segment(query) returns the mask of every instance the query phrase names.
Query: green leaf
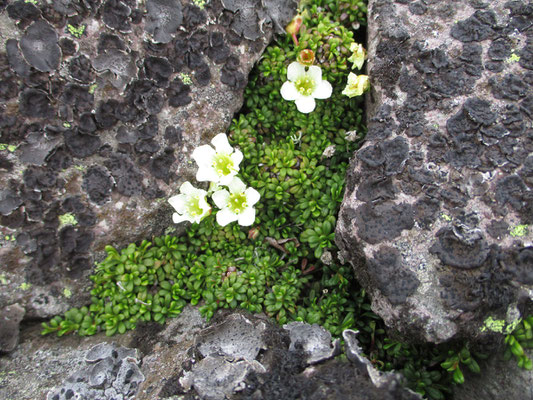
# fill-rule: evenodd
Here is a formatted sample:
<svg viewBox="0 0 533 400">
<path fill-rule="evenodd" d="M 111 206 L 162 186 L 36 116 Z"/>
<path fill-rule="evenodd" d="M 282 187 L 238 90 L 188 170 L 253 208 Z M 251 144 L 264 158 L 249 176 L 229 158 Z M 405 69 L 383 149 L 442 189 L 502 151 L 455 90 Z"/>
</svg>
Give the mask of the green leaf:
<svg viewBox="0 0 533 400">
<path fill-rule="evenodd" d="M 453 379 L 455 383 L 459 384 L 463 384 L 464 382 L 464 376 L 460 368 L 458 367 L 454 370 L 453 375 Z"/>
</svg>

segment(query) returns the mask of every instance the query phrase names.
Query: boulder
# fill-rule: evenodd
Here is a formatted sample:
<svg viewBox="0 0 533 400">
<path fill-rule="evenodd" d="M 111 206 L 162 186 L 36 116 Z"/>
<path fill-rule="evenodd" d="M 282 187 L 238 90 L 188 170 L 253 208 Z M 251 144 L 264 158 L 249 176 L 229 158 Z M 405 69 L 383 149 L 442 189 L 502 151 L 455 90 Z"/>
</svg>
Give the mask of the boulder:
<svg viewBox="0 0 533 400">
<path fill-rule="evenodd" d="M 281 33 L 296 11 L 297 1 L 258 1 L 244 12 L 245 3 L 214 0 L 207 3 L 177 0 L 77 2 L 57 0 L 37 3 L 13 2 L 0 14 L 0 34 L 5 40 L 5 50 L 0 51 L 0 95 L 2 102 L 0 113 L 0 178 L 4 184 L 0 192 L 0 259 L 2 283 L 0 309 L 16 302 L 23 307 L 27 318 L 47 318 L 89 302 L 91 282 L 88 278 L 95 263 L 103 258 L 105 244 L 119 247 L 176 230 L 166 199 L 175 194 L 183 181 L 193 179 L 196 168 L 190 156 L 194 148 L 227 129 L 235 112 L 241 107 L 248 74 L 275 32 Z"/>
<path fill-rule="evenodd" d="M 352 265 L 356 276 L 371 297 L 373 309 L 391 329 L 398 331 L 408 340 L 438 343 L 454 339 L 487 342 L 495 333 L 483 328 L 488 318 L 504 320 L 510 325 L 518 315 L 530 312 L 533 284 L 533 158 L 531 40 L 532 5 L 519 1 L 416 1 L 370 0 L 368 19 L 368 72 L 373 86 L 367 98 L 368 131 L 365 142 L 352 159 L 347 176 L 345 196 L 339 215 L 336 236 L 341 258 Z"/>
</svg>

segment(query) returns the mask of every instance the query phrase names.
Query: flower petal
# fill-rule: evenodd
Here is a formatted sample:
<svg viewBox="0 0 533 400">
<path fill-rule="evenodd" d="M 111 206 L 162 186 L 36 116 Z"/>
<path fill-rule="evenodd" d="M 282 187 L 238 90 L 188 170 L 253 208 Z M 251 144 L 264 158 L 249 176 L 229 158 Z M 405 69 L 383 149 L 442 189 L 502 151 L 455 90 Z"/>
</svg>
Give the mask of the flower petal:
<svg viewBox="0 0 533 400">
<path fill-rule="evenodd" d="M 232 160 L 234 164 L 234 167 L 236 171 L 239 171 L 239 165 L 243 158 L 243 153 L 238 149 L 234 149 L 234 152 L 230 157 Z"/>
<path fill-rule="evenodd" d="M 200 166 L 197 172 L 196 179 L 198 181 L 204 181 L 219 182 L 220 178 L 213 167 L 209 166 L 201 165 L 203 166 Z"/>
<path fill-rule="evenodd" d="M 310 96 L 305 96 L 295 101 L 298 111 L 302 112 L 303 113 L 308 113 L 312 112 L 315 108 L 316 104 L 314 98 Z"/>
<path fill-rule="evenodd" d="M 310 66 L 308 71 L 307 72 L 307 76 L 309 77 L 317 83 L 317 84 L 322 81 L 322 75 L 321 68 L 317 66 Z"/>
<path fill-rule="evenodd" d="M 238 215 L 238 221 L 239 225 L 244 226 L 249 226 L 253 224 L 255 220 L 255 216 L 256 212 L 254 208 L 252 207 L 247 207 L 243 212 Z"/>
<path fill-rule="evenodd" d="M 238 171 L 234 170 L 229 174 L 224 176 L 219 176 L 219 184 L 227 187 L 237 174 L 237 172 Z"/>
<path fill-rule="evenodd" d="M 192 156 L 192 157 L 196 162 L 199 166 L 206 165 L 210 165 L 212 164 L 212 160 L 216 153 L 214 149 L 211 146 L 207 145 L 203 145 L 198 147 L 193 151 Z"/>
<path fill-rule="evenodd" d="M 250 187 L 245 190 L 245 194 L 247 201 L 248 206 L 252 206 L 258 202 L 260 198 L 260 195 L 258 191 L 251 187 Z"/>
<path fill-rule="evenodd" d="M 185 210 L 186 196 L 182 194 L 178 194 L 169 198 L 168 201 L 173 208 L 180 214 L 181 214 L 185 213 Z"/>
<path fill-rule="evenodd" d="M 293 82 L 302 77 L 305 75 L 305 66 L 297 62 L 293 62 L 288 66 L 287 71 L 287 78 L 288 80 Z"/>
<path fill-rule="evenodd" d="M 184 221 L 189 221 L 188 217 L 183 215 L 180 215 L 176 213 L 174 213 L 172 217 L 174 223 L 178 224 Z"/>
<path fill-rule="evenodd" d="M 202 218 L 208 213 L 211 211 L 211 206 L 207 202 L 205 196 L 199 198 L 199 206 L 202 210 L 203 212 L 201 216 Z"/>
<path fill-rule="evenodd" d="M 327 81 L 326 80 L 322 80 L 316 87 L 312 94 L 313 97 L 319 99 L 326 99 L 330 97 L 331 97 L 332 92 L 332 88 L 331 84 Z"/>
<path fill-rule="evenodd" d="M 236 177 L 234 177 L 227 185 L 230 191 L 230 193 L 241 193 L 245 192 L 246 188 L 246 186 L 242 181 L 242 180 Z"/>
<path fill-rule="evenodd" d="M 301 97 L 301 95 L 297 90 L 295 86 L 292 82 L 288 81 L 286 81 L 282 86 L 280 90 L 280 93 L 283 99 L 290 101 L 293 101 L 300 97 Z"/>
<path fill-rule="evenodd" d="M 185 181 L 180 187 L 180 193 L 188 195 L 192 193 L 196 190 L 189 181 Z"/>
<path fill-rule="evenodd" d="M 237 220 L 238 216 L 230 211 L 229 209 L 225 208 L 217 212 L 216 217 L 217 223 L 222 226 L 224 226 L 228 224 Z"/>
<path fill-rule="evenodd" d="M 229 200 L 230 195 L 228 191 L 224 189 L 221 189 L 213 193 L 212 198 L 215 204 L 218 208 L 223 209 L 227 204 Z"/>
<path fill-rule="evenodd" d="M 229 143 L 227 137 L 225 133 L 220 133 L 214 137 L 211 141 L 211 142 L 215 147 L 217 153 L 225 153 L 230 154 L 233 150 L 232 146 Z"/>
</svg>

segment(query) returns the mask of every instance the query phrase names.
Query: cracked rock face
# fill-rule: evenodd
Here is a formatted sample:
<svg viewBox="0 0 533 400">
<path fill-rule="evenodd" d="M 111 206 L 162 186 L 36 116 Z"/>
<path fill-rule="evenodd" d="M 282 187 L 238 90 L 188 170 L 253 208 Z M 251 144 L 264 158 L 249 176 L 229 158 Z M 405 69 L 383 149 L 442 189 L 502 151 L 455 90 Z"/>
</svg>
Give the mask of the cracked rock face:
<svg viewBox="0 0 533 400">
<path fill-rule="evenodd" d="M 533 148 L 532 92 L 533 76 L 531 61 L 533 7 L 526 1 L 458 2 L 373 0 L 369 2 L 368 30 L 368 73 L 372 80 L 372 90 L 367 99 L 368 131 L 366 142 L 352 159 L 347 178 L 347 186 L 337 225 L 336 238 L 343 259 L 352 264 L 356 275 L 372 298 L 372 306 L 389 327 L 396 329 L 412 340 L 438 343 L 457 338 L 474 341 L 492 333 L 479 331 L 487 317 L 505 319 L 508 309 L 518 306 L 525 314 L 531 305 L 533 263 L 530 256 L 533 239 L 533 193 L 531 159 Z"/>
<path fill-rule="evenodd" d="M 249 72 L 276 31 L 288 23 L 296 11 L 296 1 L 255 2 L 253 10 L 244 11 L 244 2 L 209 1 L 202 10 L 189 0 L 151 0 L 144 2 L 131 0 L 26 2 L 19 0 L 1 8 L 0 30 L 4 45 L 0 52 L 2 106 L 0 110 L 0 142 L 5 149 L 0 150 L 0 179 L 6 184 L 0 191 L 0 262 L 5 281 L 0 294 L 0 308 L 16 303 L 23 307 L 27 318 L 46 318 L 87 302 L 91 283 L 88 278 L 95 262 L 103 258 L 104 245 L 121 246 L 163 233 L 174 226 L 166 199 L 173 195 L 184 181 L 193 179 L 195 167 L 189 156 L 194 148 L 227 129 L 235 112 L 240 109 Z M 68 214 L 73 226 L 61 226 L 60 217 Z M 244 34 L 243 26 L 252 27 L 254 35 Z M 68 298 L 62 295 L 66 290 L 74 295 Z"/>
</svg>

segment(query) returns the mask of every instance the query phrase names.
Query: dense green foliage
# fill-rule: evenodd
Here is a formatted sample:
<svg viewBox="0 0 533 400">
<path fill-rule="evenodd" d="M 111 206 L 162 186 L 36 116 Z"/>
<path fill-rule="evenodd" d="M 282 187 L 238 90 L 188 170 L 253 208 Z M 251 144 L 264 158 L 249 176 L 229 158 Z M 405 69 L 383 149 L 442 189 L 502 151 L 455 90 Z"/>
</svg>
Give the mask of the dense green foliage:
<svg viewBox="0 0 533 400">
<path fill-rule="evenodd" d="M 251 75 L 245 93 L 245 106 L 230 128 L 229 138 L 232 145 L 241 149 L 244 155 L 239 176 L 246 184 L 260 191 L 255 224 L 250 229 L 234 224 L 222 227 L 216 223 L 215 214 L 190 227 L 185 235 L 157 237 L 121 250 L 108 246 L 106 259 L 99 263 L 91 278 L 94 284 L 90 306 L 71 310 L 43 325 L 45 333 L 56 332 L 60 335 L 75 331 L 81 335 L 92 335 L 103 330 L 108 335 L 125 332 L 143 321 L 164 322 L 180 313 L 186 304 L 199 304 L 202 315 L 208 319 L 220 308 L 242 308 L 254 313 L 263 312 L 281 323 L 297 320 L 320 324 L 339 337 L 344 329 L 360 330 L 359 340 L 370 360 L 381 370 L 397 369 L 403 373 L 409 387 L 431 399 L 444 399 L 449 392 L 452 382 L 462 383 L 464 379 L 460 365 L 478 373 L 480 367 L 466 346 L 416 347 L 391 340 L 386 334 L 383 322 L 372 312 L 364 290 L 355 282 L 350 265 L 339 265 L 336 259 L 335 233 L 336 217 L 343 197 L 345 172 L 351 155 L 364 136 L 362 98 L 348 98 L 341 94 L 351 67 L 349 47 L 354 41 L 353 27 L 365 24 L 366 7 L 363 1 L 306 0 L 298 47 L 288 35 L 269 46 Z M 294 103 L 282 99 L 279 88 L 286 79 L 287 66 L 297 58 L 298 52 L 307 47 L 315 51 L 318 66 L 322 67 L 323 75 L 333 86 L 332 98 L 317 101 L 317 108 L 310 115 L 298 112 Z M 531 321 L 524 322 L 513 341 L 531 344 Z"/>
</svg>

